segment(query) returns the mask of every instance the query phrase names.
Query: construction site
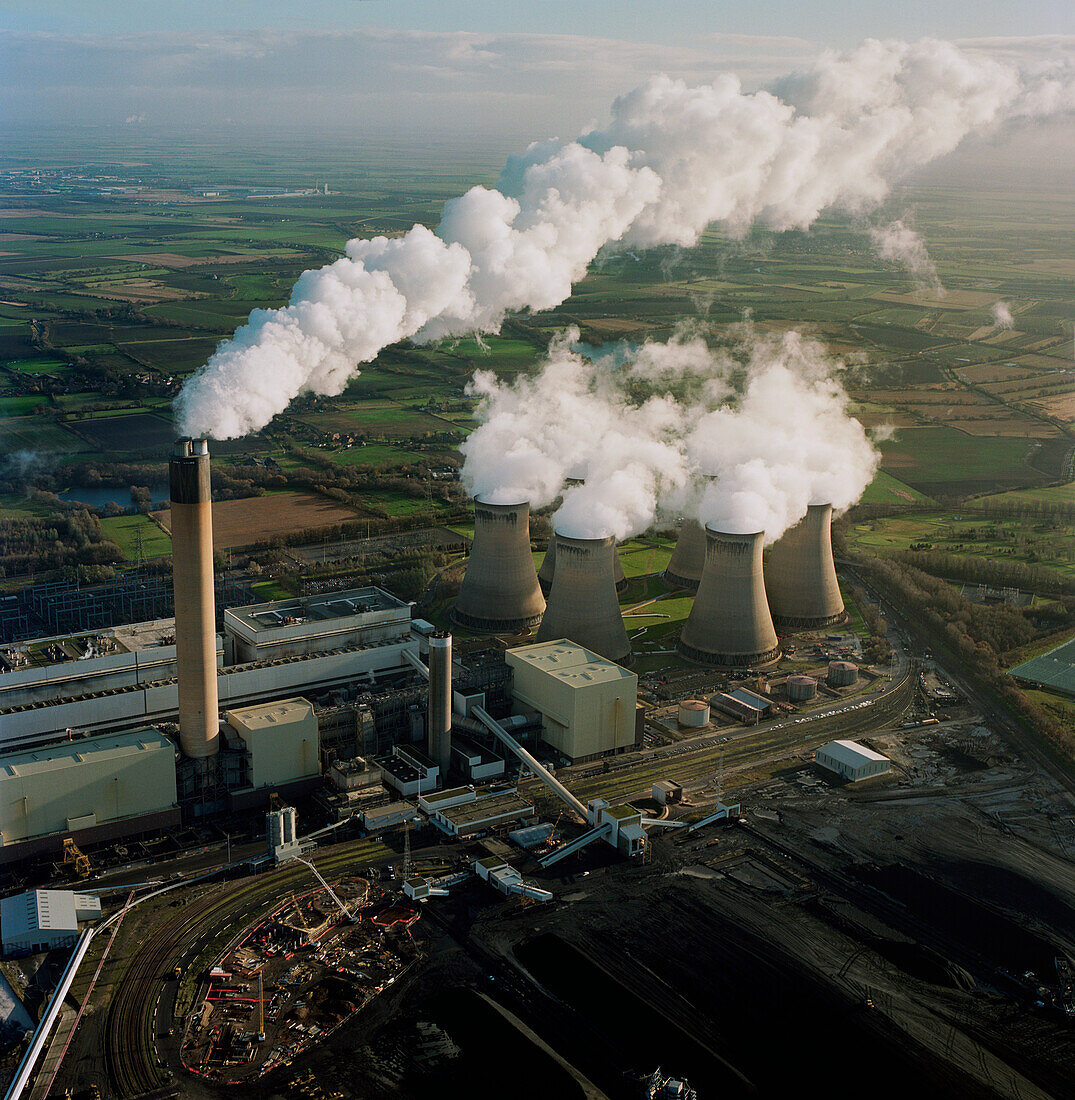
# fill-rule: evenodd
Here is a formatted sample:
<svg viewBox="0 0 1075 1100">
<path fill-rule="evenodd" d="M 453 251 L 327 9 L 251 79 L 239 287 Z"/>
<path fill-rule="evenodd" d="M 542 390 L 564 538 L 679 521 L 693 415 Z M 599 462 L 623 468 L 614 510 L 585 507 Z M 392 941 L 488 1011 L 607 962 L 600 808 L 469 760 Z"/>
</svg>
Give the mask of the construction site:
<svg viewBox="0 0 1075 1100">
<path fill-rule="evenodd" d="M 819 505 L 764 555 L 761 537 L 684 524 L 662 582 L 673 592 L 696 590 L 673 667 L 637 672 L 616 591 L 626 583 L 614 541 L 556 534 L 538 574 L 525 504 L 476 504 L 474 543 L 448 632 L 380 588 L 216 608 L 206 442 L 181 439 L 172 460 L 175 624 L 119 628 L 113 645 L 97 642 L 74 677 L 64 663 L 13 662 L 0 761 L 0 857 L 23 892 L 3 898 L 4 980 L 36 1025 L 8 1043 L 9 1096 L 142 1096 L 429 1097 L 447 1094 L 602 1097 L 783 1095 L 810 1075 L 865 1081 L 876 1096 L 1067 1096 L 1075 1050 L 1075 830 L 1071 779 L 957 673 L 930 656 L 929 639 L 894 606 L 878 621 L 890 658 L 871 664 L 845 610 L 830 543 L 831 507 Z M 60 725 L 75 706 L 84 726 Z"/>
</svg>

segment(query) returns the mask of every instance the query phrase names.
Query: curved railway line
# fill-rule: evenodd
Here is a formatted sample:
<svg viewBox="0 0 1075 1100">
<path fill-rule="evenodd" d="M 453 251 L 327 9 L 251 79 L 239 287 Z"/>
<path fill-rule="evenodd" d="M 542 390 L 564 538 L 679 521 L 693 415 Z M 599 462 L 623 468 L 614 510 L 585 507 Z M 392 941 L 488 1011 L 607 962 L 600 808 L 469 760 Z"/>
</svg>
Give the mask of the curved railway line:
<svg viewBox="0 0 1075 1100">
<path fill-rule="evenodd" d="M 264 874 L 212 886 L 208 894 L 185 903 L 179 911 L 157 922 L 137 947 L 116 987 L 108 1008 L 106 1055 L 110 1078 L 119 1097 L 135 1097 L 167 1086 L 166 1074 L 157 1061 L 155 1028 L 159 1001 L 176 966 L 181 967 L 188 981 L 216 959 L 239 929 L 245 928 L 288 896 L 297 881 L 311 876 L 307 868 L 292 864 Z M 320 872 L 330 874 L 367 865 L 374 853 L 384 854 L 380 842 L 358 841 L 323 850 L 317 861 Z M 161 1008 L 170 1017 L 182 986 L 177 986 L 176 995 Z"/>
</svg>

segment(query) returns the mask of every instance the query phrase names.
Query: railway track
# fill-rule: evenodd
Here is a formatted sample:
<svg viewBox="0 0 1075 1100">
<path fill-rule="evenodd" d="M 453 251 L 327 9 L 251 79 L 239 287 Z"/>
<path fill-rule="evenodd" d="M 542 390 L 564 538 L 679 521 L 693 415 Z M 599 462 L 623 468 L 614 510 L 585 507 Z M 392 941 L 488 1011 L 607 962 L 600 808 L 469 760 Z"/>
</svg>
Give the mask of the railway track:
<svg viewBox="0 0 1075 1100">
<path fill-rule="evenodd" d="M 175 997 L 166 1003 L 162 996 L 176 966 L 188 974 L 200 974 L 222 952 L 238 928 L 245 928 L 271 909 L 300 882 L 311 875 L 305 867 L 291 864 L 264 874 L 214 886 L 211 893 L 184 904 L 180 911 L 164 916 L 157 914 L 150 932 L 135 947 L 127 968 L 115 988 L 108 1008 L 106 1057 L 110 1077 L 117 1095 L 126 1099 L 164 1088 L 168 1084 L 164 1069 L 159 1065 L 155 1031 L 159 1004 L 171 1019 Z M 358 867 L 393 856 L 380 842 L 358 841 L 322 850 L 317 859 L 318 869 L 326 875 L 357 871 Z"/>
</svg>

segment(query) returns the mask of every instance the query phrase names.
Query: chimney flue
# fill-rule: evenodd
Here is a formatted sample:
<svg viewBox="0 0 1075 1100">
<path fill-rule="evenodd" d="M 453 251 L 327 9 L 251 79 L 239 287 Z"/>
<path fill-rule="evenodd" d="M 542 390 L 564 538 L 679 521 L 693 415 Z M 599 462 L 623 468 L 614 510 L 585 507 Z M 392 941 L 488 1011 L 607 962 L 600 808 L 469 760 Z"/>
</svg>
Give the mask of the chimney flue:
<svg viewBox="0 0 1075 1100">
<path fill-rule="evenodd" d="M 451 749 L 452 697 L 452 637 L 450 633 L 436 633 L 429 638 L 428 662 L 429 677 L 428 684 L 427 744 L 428 754 L 439 767 L 441 785 L 445 787 L 450 764 Z"/>
<path fill-rule="evenodd" d="M 209 454 L 207 440 L 180 439 L 176 443 L 169 463 L 171 524 L 179 705 L 180 747 L 189 758 L 200 759 L 214 756 L 218 750 L 219 724 L 216 655 L 216 628 Z"/>
</svg>

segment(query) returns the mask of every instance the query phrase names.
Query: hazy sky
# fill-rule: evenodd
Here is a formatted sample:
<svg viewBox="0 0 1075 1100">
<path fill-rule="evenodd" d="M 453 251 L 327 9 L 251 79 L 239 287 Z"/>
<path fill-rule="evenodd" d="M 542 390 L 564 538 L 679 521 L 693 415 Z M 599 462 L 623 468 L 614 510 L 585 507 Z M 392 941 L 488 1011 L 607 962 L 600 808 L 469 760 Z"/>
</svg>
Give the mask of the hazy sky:
<svg viewBox="0 0 1075 1100">
<path fill-rule="evenodd" d="M 610 101 L 659 70 L 695 83 L 712 80 L 719 70 L 734 70 L 751 89 L 800 67 L 825 48 L 849 48 L 867 37 L 947 37 L 996 53 L 1043 61 L 1075 52 L 1075 4 L 1068 0 L 1025 0 L 1018 4 L 959 0 L 752 0 L 422 0 L 0 0 L 0 100 L 7 123 L 46 127 L 58 123 L 150 131 L 172 128 L 337 132 L 345 140 L 396 132 L 403 136 L 485 135 L 524 142 L 531 137 L 569 136 L 606 118 Z"/>
</svg>

